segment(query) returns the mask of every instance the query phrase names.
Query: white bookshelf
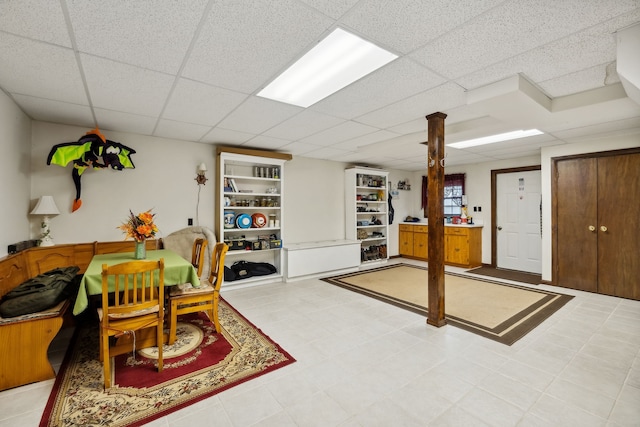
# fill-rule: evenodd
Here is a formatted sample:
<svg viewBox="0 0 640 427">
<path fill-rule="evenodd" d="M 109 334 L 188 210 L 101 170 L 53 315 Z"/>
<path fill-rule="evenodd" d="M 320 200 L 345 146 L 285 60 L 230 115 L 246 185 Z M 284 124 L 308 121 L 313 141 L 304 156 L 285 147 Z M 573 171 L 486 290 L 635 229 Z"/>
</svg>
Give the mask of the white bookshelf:
<svg viewBox="0 0 640 427">
<path fill-rule="evenodd" d="M 361 241 L 362 263 L 383 262 L 388 261 L 388 237 L 389 233 L 388 220 L 388 172 L 383 170 L 369 168 L 355 167 L 345 170 L 345 215 L 346 239 Z"/>
</svg>

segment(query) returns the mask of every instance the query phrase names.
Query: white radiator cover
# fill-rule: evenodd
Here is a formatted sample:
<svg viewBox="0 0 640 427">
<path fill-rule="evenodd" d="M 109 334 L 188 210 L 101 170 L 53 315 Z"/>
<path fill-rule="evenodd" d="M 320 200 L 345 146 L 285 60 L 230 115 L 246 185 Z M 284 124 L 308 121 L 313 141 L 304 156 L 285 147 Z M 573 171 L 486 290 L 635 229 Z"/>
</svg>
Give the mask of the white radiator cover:
<svg viewBox="0 0 640 427">
<path fill-rule="evenodd" d="M 357 269 L 361 263 L 360 242 L 356 240 L 334 240 L 332 241 L 323 241 L 292 244 L 288 244 L 284 246 L 283 250 L 285 258 L 285 276 L 287 280 L 292 279 L 332 272 L 339 270 Z"/>
</svg>

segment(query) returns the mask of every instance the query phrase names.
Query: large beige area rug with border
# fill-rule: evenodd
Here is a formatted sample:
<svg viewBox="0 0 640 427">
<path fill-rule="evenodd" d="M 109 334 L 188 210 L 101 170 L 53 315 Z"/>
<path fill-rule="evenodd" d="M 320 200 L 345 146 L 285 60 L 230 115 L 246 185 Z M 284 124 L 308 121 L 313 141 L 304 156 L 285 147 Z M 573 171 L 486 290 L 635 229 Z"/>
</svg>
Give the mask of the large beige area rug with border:
<svg viewBox="0 0 640 427">
<path fill-rule="evenodd" d="M 131 353 L 115 357 L 112 378 L 113 387 L 105 391 L 102 365 L 99 358 L 98 324 L 92 325 L 77 330 L 56 380 L 41 420 L 40 427 L 67 426 L 140 426 L 227 389 L 287 365 L 295 361 L 292 357 L 221 298 L 219 308 L 221 334 L 216 334 L 214 326 L 204 313 L 188 314 L 178 318 L 177 337 L 175 344 L 164 346 L 164 370 L 157 373 L 157 347 L 141 349 L 133 357 Z"/>
<path fill-rule="evenodd" d="M 501 283 L 481 278 L 476 279 L 453 273 L 445 273 L 445 314 L 447 323 L 510 346 L 536 327 L 570 300 L 572 296 L 527 287 Z M 427 268 L 405 264 L 396 264 L 387 266 L 325 278 L 321 279 L 327 282 L 380 300 L 426 316 L 428 311 L 428 283 Z"/>
</svg>

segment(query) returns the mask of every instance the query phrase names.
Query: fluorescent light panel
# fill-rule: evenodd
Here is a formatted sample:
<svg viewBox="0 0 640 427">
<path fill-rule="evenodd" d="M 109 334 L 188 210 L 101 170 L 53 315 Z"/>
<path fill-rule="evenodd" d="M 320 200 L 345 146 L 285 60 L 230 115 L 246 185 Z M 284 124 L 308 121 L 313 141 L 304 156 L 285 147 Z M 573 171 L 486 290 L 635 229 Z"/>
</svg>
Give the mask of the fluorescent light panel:
<svg viewBox="0 0 640 427">
<path fill-rule="evenodd" d="M 301 58 L 257 94 L 259 96 L 303 107 L 307 107 L 334 93 L 397 58 L 397 56 L 365 40 L 339 28 L 337 28 Z"/>
<path fill-rule="evenodd" d="M 450 144 L 447 144 L 447 146 L 459 149 L 488 144 L 504 141 L 518 139 L 542 134 L 544 133 L 536 129 L 531 129 L 529 130 L 520 130 L 499 134 L 478 138 L 458 142 Z"/>
</svg>

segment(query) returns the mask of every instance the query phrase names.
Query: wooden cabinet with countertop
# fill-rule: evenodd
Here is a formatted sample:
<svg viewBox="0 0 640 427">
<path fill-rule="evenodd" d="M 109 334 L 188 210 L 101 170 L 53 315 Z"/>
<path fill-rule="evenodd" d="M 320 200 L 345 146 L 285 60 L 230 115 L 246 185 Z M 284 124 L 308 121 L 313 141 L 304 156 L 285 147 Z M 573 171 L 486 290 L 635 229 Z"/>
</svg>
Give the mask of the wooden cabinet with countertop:
<svg viewBox="0 0 640 427">
<path fill-rule="evenodd" d="M 450 226 L 445 226 L 444 239 L 444 245 L 445 251 L 444 258 L 445 264 L 468 268 L 478 267 L 482 264 L 481 257 L 481 234 L 482 226 L 459 225 L 461 226 L 452 225 Z M 421 223 L 403 223 L 399 225 L 399 255 L 409 258 L 428 261 L 428 225 Z"/>
<path fill-rule="evenodd" d="M 404 256 L 412 257 L 414 249 L 413 248 L 413 226 L 406 224 L 399 224 L 399 255 Z"/>
</svg>

